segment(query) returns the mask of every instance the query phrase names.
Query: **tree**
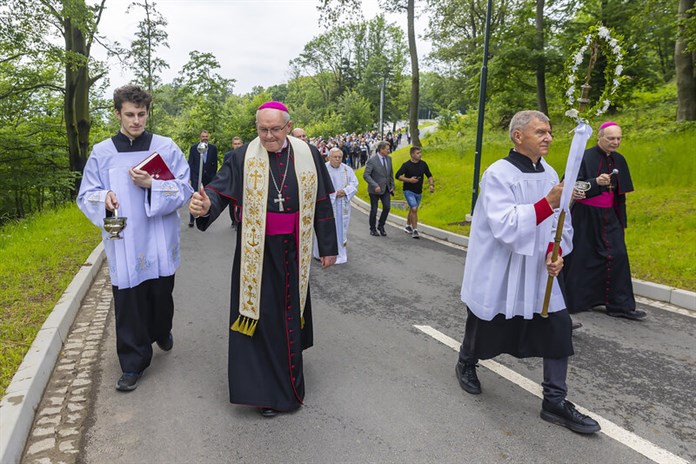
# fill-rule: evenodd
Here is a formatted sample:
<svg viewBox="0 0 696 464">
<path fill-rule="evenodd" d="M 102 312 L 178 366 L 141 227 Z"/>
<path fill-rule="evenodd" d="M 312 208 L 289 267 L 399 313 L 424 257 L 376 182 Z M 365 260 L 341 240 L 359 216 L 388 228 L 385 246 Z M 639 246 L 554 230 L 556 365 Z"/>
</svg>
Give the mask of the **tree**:
<svg viewBox="0 0 696 464">
<path fill-rule="evenodd" d="M 323 117 L 343 112 L 336 104 L 342 96 L 355 90 L 368 101 L 373 122 L 377 120 L 380 101 L 380 88 L 385 84 L 386 103 L 385 117 L 394 121 L 401 119 L 406 106 L 402 105 L 400 95 L 402 91 L 401 83 L 406 62 L 405 52 L 406 48 L 402 32 L 396 25 L 387 23 L 382 15 L 371 20 L 337 26 L 313 39 L 307 44 L 299 57 L 290 62 L 294 77 L 288 84 L 288 102 L 294 108 L 305 106 L 312 111 L 314 117 Z M 316 56 L 328 56 L 333 58 L 325 60 L 317 60 Z"/>
<path fill-rule="evenodd" d="M 177 88 L 179 103 L 183 108 L 175 129 L 175 138 L 187 142 L 196 139 L 202 129 L 209 130 L 211 137 L 211 142 L 216 142 L 216 135 L 223 127 L 223 109 L 225 101 L 231 96 L 235 80 L 225 78 L 216 72 L 221 67 L 215 56 L 211 53 L 206 53 L 195 50 L 189 53 L 189 60 L 182 68 L 174 83 Z"/>
<path fill-rule="evenodd" d="M 411 61 L 411 96 L 409 108 L 409 120 L 410 132 L 412 135 L 412 143 L 415 145 L 420 145 L 418 134 L 419 81 L 419 71 L 417 50 L 415 36 L 415 27 L 414 23 L 415 13 L 415 0 L 381 0 L 381 6 L 390 11 L 406 11 L 407 15 L 408 42 Z M 318 8 L 323 17 L 335 24 L 342 15 L 354 15 L 360 11 L 362 3 L 361 0 L 320 0 L 320 4 Z"/>
<path fill-rule="evenodd" d="M 47 60 L 61 63 L 64 69 L 63 104 L 63 112 L 67 141 L 70 170 L 81 173 L 85 165 L 88 153 L 91 122 L 90 111 L 90 88 L 107 73 L 90 59 L 91 47 L 98 38 L 97 33 L 100 20 L 105 7 L 106 0 L 89 5 L 83 0 L 0 0 L 3 28 L 6 34 L 13 32 L 22 55 L 29 57 L 45 56 Z M 51 39 L 57 36 L 61 36 L 65 45 L 61 48 Z M 75 195 L 79 187 L 79 178 L 75 182 Z M 43 83 L 50 86 L 54 83 Z M 89 70 L 97 70 L 93 74 Z"/>
<path fill-rule="evenodd" d="M 343 127 L 346 132 L 353 133 L 357 133 L 366 131 L 372 128 L 373 121 L 369 102 L 354 90 L 343 93 L 340 99 L 338 107 L 342 120 Z"/>
<path fill-rule="evenodd" d="M 696 121 L 696 34 L 692 33 L 696 31 L 696 10 L 694 6 L 694 0 L 679 0 L 679 35 L 676 41 L 675 50 L 675 61 L 678 95 L 677 121 Z M 693 28 L 689 40 L 689 26 Z"/>
<path fill-rule="evenodd" d="M 156 3 L 144 0 L 142 3 L 134 2 L 129 5 L 127 12 L 129 13 L 135 8 L 143 8 L 144 17 L 138 24 L 137 38 L 131 42 L 131 48 L 128 54 L 128 58 L 132 65 L 133 72 L 137 81 L 148 89 L 149 94 L 153 94 L 155 87 L 161 83 L 160 72 L 169 67 L 168 63 L 161 58 L 155 56 L 156 49 L 160 47 L 169 48 L 168 39 L 168 34 L 165 29 L 168 23 L 156 9 Z M 156 125 L 156 119 L 154 115 L 154 101 L 150 108 L 150 118 L 147 122 L 153 132 Z"/>
</svg>

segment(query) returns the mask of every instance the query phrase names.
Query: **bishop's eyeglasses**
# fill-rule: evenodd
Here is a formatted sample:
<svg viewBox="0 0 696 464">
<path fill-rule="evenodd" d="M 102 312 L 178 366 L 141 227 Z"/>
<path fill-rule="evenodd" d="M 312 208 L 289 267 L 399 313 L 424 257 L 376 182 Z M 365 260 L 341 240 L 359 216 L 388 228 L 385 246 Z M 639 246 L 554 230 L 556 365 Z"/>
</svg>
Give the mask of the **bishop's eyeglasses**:
<svg viewBox="0 0 696 464">
<path fill-rule="evenodd" d="M 280 135 L 283 130 L 287 127 L 290 121 L 289 120 L 281 127 L 265 128 L 257 126 L 257 132 L 261 135 L 268 135 L 272 134 L 276 136 Z"/>
</svg>

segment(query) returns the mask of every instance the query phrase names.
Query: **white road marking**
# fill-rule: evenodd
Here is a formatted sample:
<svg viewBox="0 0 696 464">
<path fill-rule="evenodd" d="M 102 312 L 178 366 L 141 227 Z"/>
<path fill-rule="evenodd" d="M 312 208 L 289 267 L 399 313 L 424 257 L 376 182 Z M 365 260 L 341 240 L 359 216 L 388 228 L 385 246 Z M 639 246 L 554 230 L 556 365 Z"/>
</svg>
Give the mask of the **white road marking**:
<svg viewBox="0 0 696 464">
<path fill-rule="evenodd" d="M 576 404 L 577 411 L 595 418 L 602 428 L 601 432 L 639 453 L 656 463 L 663 464 L 688 464 L 688 461 L 656 445 L 604 418 Z M 536 396 L 542 399 L 542 389 L 540 384 L 532 381 L 512 370 L 492 360 L 483 360 L 478 363 Z M 414 325 L 414 327 L 449 347 L 458 352 L 460 347 L 459 342 L 431 327 L 426 325 Z"/>
</svg>

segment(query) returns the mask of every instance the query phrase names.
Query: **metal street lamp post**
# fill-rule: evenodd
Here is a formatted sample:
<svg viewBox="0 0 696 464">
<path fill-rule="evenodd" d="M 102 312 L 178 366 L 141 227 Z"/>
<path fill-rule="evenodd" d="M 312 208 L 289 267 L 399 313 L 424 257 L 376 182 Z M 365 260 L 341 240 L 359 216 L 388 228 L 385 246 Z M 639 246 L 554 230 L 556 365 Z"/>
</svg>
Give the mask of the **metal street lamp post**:
<svg viewBox="0 0 696 464">
<path fill-rule="evenodd" d="M 474 174 L 472 190 L 471 217 L 473 214 L 479 191 L 479 183 L 482 143 L 486 93 L 487 77 L 488 50 L 490 35 L 490 28 L 492 5 L 492 0 L 488 0 L 486 16 L 484 43 L 483 61 L 481 71 L 479 101 L 478 110 L 477 133 L 475 153 Z"/>
</svg>

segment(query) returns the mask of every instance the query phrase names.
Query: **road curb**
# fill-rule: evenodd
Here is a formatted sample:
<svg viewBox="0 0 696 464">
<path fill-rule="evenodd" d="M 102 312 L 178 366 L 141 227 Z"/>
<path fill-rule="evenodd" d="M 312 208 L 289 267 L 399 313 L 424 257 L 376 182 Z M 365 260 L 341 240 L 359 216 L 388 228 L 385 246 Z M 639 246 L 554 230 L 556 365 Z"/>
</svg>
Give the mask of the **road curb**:
<svg viewBox="0 0 696 464">
<path fill-rule="evenodd" d="M 665 302 L 673 305 L 693 311 L 696 311 L 696 292 L 676 288 L 637 279 L 632 279 L 634 294 L 654 300 Z M 468 237 L 423 224 L 418 225 L 419 232 L 459 246 L 468 247 Z M 352 199 L 353 204 L 365 213 L 369 212 L 370 206 L 367 202 L 355 196 Z M 388 219 L 395 224 L 403 224 L 404 218 L 390 213 Z"/>
<path fill-rule="evenodd" d="M 0 403 L 0 464 L 20 463 L 24 447 L 32 426 L 34 415 L 54 368 L 56 361 L 83 300 L 100 268 L 105 258 L 103 243 L 100 243 L 92 252 L 75 276 L 42 326 L 14 376 Z"/>
</svg>

